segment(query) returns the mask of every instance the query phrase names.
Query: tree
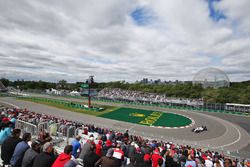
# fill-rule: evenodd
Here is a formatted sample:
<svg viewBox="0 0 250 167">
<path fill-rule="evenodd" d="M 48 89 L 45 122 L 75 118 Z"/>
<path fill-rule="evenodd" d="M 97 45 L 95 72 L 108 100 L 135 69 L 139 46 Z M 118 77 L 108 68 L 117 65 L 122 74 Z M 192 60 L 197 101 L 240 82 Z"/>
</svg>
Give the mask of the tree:
<svg viewBox="0 0 250 167">
<path fill-rule="evenodd" d="M 67 85 L 67 81 L 65 80 L 60 80 L 57 85 L 58 88 L 62 89 L 66 89 Z"/>
<path fill-rule="evenodd" d="M 8 87 L 10 83 L 10 81 L 9 80 L 5 78 L 1 78 L 0 80 L 5 87 Z"/>
</svg>

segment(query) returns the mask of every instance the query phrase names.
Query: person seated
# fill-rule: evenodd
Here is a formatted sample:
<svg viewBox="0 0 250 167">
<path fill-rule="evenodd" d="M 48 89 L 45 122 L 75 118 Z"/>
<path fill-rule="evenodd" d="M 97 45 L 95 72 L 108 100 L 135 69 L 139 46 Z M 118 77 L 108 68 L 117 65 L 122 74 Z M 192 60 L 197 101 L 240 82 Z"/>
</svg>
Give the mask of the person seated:
<svg viewBox="0 0 250 167">
<path fill-rule="evenodd" d="M 21 132 L 21 130 L 19 129 L 15 129 L 12 131 L 12 135 L 7 138 L 3 143 L 1 149 L 1 159 L 3 160 L 3 164 L 7 165 L 10 164 L 10 161 L 15 149 L 16 145 L 23 140 L 20 138 Z"/>
<path fill-rule="evenodd" d="M 21 167 L 24 154 L 30 147 L 29 147 L 28 143 L 31 139 L 31 134 L 29 133 L 24 133 L 23 137 L 23 141 L 19 142 L 16 146 L 14 152 L 10 161 L 11 166 L 16 167 Z"/>
<path fill-rule="evenodd" d="M 42 151 L 35 159 L 33 165 L 33 167 L 51 167 L 55 160 L 55 155 L 54 157 L 53 150 L 54 152 L 53 146 L 51 142 L 48 142 L 43 145 L 43 147 Z"/>
<path fill-rule="evenodd" d="M 66 147 L 65 145 L 64 152 L 59 155 L 53 164 L 52 167 L 64 167 L 65 164 L 69 161 L 70 161 L 73 149 L 73 146 L 71 145 L 67 145 Z"/>
<path fill-rule="evenodd" d="M 39 154 L 41 149 L 41 142 L 38 140 L 34 140 L 36 141 L 32 141 L 31 148 L 30 148 L 25 152 L 22 162 L 22 167 L 32 167 L 33 165 L 33 163 L 35 159 Z"/>
</svg>

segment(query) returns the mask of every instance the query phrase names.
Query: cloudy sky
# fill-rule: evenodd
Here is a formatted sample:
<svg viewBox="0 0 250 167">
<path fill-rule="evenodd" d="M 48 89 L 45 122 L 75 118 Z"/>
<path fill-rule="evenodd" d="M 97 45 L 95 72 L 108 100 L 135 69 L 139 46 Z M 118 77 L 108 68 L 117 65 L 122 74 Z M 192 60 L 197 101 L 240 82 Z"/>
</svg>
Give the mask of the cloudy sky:
<svg viewBox="0 0 250 167">
<path fill-rule="evenodd" d="M 192 80 L 195 73 L 200 70 L 207 67 L 217 67 L 226 72 L 232 81 L 250 80 L 250 0 L 244 0 L 147 0 L 76 0 L 72 1 L 68 0 L 0 0 L 0 78 L 5 77 L 11 79 L 41 80 L 54 81 L 65 79 L 71 82 L 84 80 L 90 75 L 94 75 L 97 81 L 105 81 L 124 80 L 132 82 L 146 77 L 154 79 L 171 80 Z"/>
</svg>

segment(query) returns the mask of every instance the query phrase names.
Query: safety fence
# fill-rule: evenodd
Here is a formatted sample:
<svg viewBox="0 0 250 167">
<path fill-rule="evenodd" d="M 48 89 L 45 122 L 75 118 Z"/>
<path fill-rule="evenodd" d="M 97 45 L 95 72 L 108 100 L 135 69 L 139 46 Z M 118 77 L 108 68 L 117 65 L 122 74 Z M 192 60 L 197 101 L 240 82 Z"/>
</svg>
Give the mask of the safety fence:
<svg viewBox="0 0 250 167">
<path fill-rule="evenodd" d="M 48 121 L 44 122 L 42 122 L 36 125 L 22 120 L 17 119 L 15 123 L 15 128 L 22 129 L 22 133 L 27 133 L 25 132 L 31 133 L 32 136 L 40 136 L 38 135 L 42 132 L 46 132 L 50 133 L 51 136 L 57 138 L 57 139 L 62 138 L 66 139 L 73 138 L 75 135 L 76 126 L 72 126 L 62 125 L 58 123 L 49 123 Z"/>
<path fill-rule="evenodd" d="M 179 103 L 163 103 L 149 102 L 143 101 L 145 102 L 134 101 L 122 100 L 103 98 L 93 98 L 93 100 L 104 102 L 108 102 L 125 104 L 129 105 L 146 106 L 151 106 L 156 107 L 173 109 L 182 110 L 202 111 L 213 112 L 223 113 L 232 114 L 242 115 L 249 116 L 250 114 L 250 109 L 246 109 L 245 111 L 237 112 L 238 111 L 234 108 L 233 108 L 230 110 L 226 110 L 225 104 L 215 103 L 203 103 L 203 105 L 191 105 Z"/>
<path fill-rule="evenodd" d="M 191 106 L 186 104 L 174 103 L 162 103 L 144 102 L 128 101 L 112 99 L 96 98 L 91 98 L 95 101 L 104 102 L 116 103 L 139 106 L 148 106 L 164 108 L 180 110 L 202 111 L 222 113 L 233 114 L 234 114 L 246 116 L 250 116 L 250 112 L 238 112 L 235 110 L 226 110 L 225 108 L 225 104 L 213 103 L 205 103 L 202 105 Z M 71 102 L 67 100 L 57 99 L 48 98 L 42 97 L 23 97 L 21 96 L 16 98 L 21 99 L 27 99 L 36 102 L 42 102 L 49 103 L 55 105 L 62 105 L 69 108 L 79 109 L 83 109 L 89 111 L 100 111 L 104 109 L 100 108 L 88 108 L 88 106 L 75 102 Z"/>
</svg>

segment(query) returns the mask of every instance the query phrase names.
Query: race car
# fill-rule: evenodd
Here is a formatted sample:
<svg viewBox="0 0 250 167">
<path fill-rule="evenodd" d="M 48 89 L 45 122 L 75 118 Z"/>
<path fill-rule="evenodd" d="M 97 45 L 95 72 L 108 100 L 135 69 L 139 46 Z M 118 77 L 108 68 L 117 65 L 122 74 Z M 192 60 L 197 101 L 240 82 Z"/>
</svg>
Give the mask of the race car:
<svg viewBox="0 0 250 167">
<path fill-rule="evenodd" d="M 197 127 L 193 129 L 192 128 L 192 132 L 197 133 L 204 132 L 202 131 L 207 131 L 207 127 L 205 126 L 200 126 L 202 127 Z"/>
</svg>

